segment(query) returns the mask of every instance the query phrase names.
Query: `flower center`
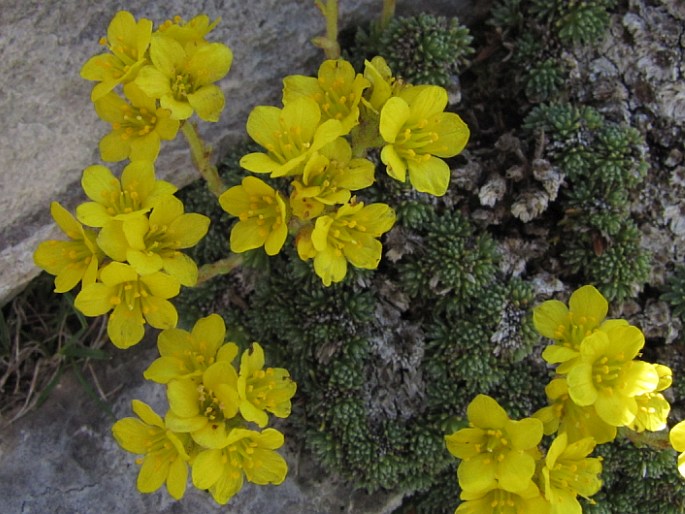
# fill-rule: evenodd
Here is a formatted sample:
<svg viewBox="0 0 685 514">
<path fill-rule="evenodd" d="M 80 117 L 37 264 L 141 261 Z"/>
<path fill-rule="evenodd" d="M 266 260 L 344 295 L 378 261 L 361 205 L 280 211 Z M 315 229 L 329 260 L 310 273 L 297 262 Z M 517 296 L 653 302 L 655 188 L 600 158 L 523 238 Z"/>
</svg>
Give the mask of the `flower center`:
<svg viewBox="0 0 685 514">
<path fill-rule="evenodd" d="M 156 125 L 157 119 L 155 115 L 143 107 L 139 108 L 127 104 L 122 106 L 122 122 L 117 122 L 112 124 L 113 129 L 119 131 L 121 139 L 125 141 L 131 138 L 140 137 L 144 136 L 153 131 Z"/>
</svg>

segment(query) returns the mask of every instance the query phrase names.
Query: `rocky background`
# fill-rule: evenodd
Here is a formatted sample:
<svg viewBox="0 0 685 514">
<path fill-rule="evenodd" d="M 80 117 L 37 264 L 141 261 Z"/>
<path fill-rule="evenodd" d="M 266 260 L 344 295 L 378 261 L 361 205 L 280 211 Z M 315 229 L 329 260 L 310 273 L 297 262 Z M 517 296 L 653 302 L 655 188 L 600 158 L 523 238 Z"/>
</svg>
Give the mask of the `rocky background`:
<svg viewBox="0 0 685 514">
<path fill-rule="evenodd" d="M 674 367 L 673 418 L 683 419 L 685 363 L 681 317 L 685 312 L 685 277 L 679 271 L 684 259 L 685 117 L 685 7 L 675 0 L 600 1 L 608 11 L 577 33 L 533 18 L 546 6 L 561 19 L 583 2 L 504 1 L 475 3 L 485 14 L 468 19 L 475 51 L 459 69 L 460 82 L 450 82 L 453 106 L 472 127 L 472 145 L 453 164 L 453 188 L 438 205 L 385 184 L 401 209 L 403 221 L 388 237 L 386 263 L 377 275 L 355 274 L 332 294 L 319 292 L 290 255 L 272 264 L 272 277 L 252 287 L 253 270 L 184 298 L 188 318 L 215 310 L 253 337 L 272 339 L 274 359 L 288 359 L 303 392 L 288 423 L 290 475 L 282 487 L 245 488 L 223 511 L 277 513 L 431 513 L 453 512 L 458 494 L 455 478 L 440 440 L 475 392 L 495 393 L 513 416 L 528 415 L 545 401 L 541 389 L 547 378 L 537 356 L 541 345 L 526 323 L 526 314 L 534 303 L 555 294 L 564 299 L 575 286 L 594 281 L 612 300 L 612 316 L 625 316 L 646 331 L 650 358 Z M 118 449 L 109 434 L 112 418 L 67 374 L 41 408 L 0 432 L 0 496 L 8 499 L 9 512 L 218 512 L 208 495 L 191 489 L 182 503 L 173 503 L 165 493 L 137 495 L 133 457 Z M 44 206 L 57 196 L 68 205 L 76 201 L 79 170 L 94 161 L 100 127 L 87 101 L 89 88 L 76 72 L 104 31 L 110 15 L 99 7 L 65 6 L 64 19 L 37 3 L 0 14 L 12 23 L 0 38 L 0 54 L 37 43 L 22 43 L 31 31 L 70 45 L 60 64 L 73 80 L 62 90 L 46 79 L 34 80 L 53 101 L 42 101 L 56 132 L 74 134 L 73 160 L 57 165 L 65 174 L 51 183 L 59 142 L 39 123 L 45 134 L 37 148 L 51 148 L 38 165 L 27 141 L 41 133 L 24 114 L 16 126 L 24 135 L 8 162 L 36 172 L 22 189 L 2 171 L 4 217 L 14 222 L 0 232 L 3 245 L 0 275 L 26 278 L 35 272 L 27 260 L 35 242 L 48 237 L 47 207 L 29 208 L 16 199 L 40 182 L 46 184 Z M 251 3 L 250 7 L 205 5 L 192 10 L 225 17 L 216 36 L 235 50 L 234 69 L 224 84 L 229 106 L 221 126 L 205 133 L 221 152 L 242 136 L 242 125 L 254 103 L 274 103 L 284 74 L 313 71 L 320 56 L 307 44 L 313 11 L 307 2 Z M 673 474 L 675 455 L 618 443 L 605 449 L 606 488 L 590 513 L 682 513 L 684 493 Z M 153 340 L 125 353 L 108 348 L 112 360 L 90 364 L 117 417 L 128 416 L 130 398 L 140 398 L 163 410 L 161 389 L 141 381 L 141 371 L 154 357 Z M 594 170 L 583 159 L 615 175 L 616 197 L 587 197 Z M 185 183 L 191 175 L 181 144 L 166 148 L 168 177 Z M 376 14 L 368 2 L 343 3 L 351 19 L 365 20 Z M 0 88 L 15 101 L 7 110 L 16 120 L 17 102 L 39 101 L 17 86 Z M 24 59 L 8 59 L 29 78 L 48 68 Z M 136 13 L 159 20 L 187 10 L 178 6 Z M 224 173 L 235 176 L 235 153 L 223 159 Z M 274 307 L 274 298 L 287 298 L 295 286 L 302 295 Z M 80 92 L 78 100 L 59 101 L 71 87 Z M 551 108 L 552 104 L 592 107 L 593 111 Z M 257 80 L 269 86 L 249 89 L 250 100 L 239 100 Z M 418 493 L 401 507 L 403 492 Z M 211 257 L 215 240 L 202 248 Z M 590 149 L 578 162 L 578 147 Z M 354 492 L 353 484 L 376 493 Z M 322 387 L 306 384 L 311 375 Z M 450 9 L 451 3 L 435 2 L 435 6 Z M 186 201 L 204 202 L 191 194 Z M 279 337 L 293 344 L 279 346 Z"/>
</svg>

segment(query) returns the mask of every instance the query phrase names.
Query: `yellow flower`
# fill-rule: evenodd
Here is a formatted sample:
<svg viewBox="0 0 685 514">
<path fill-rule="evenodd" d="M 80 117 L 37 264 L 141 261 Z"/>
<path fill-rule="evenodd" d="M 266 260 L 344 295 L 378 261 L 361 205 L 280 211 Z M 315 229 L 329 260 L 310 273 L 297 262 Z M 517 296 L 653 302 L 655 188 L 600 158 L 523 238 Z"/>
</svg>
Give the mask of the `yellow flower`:
<svg viewBox="0 0 685 514">
<path fill-rule="evenodd" d="M 646 362 L 633 360 L 644 345 L 644 336 L 640 330 L 632 326 L 617 326 L 607 331 L 599 330 L 584 338 L 580 346 L 580 358 L 567 375 L 568 391 L 573 401 L 580 406 L 594 406 L 599 417 L 608 424 L 618 427 L 628 425 L 634 421 L 638 408 L 635 397 L 655 390 L 659 382 L 659 376 L 654 366 Z"/>
<path fill-rule="evenodd" d="M 297 98 L 306 97 L 316 100 L 321 110 L 323 120 L 334 119 L 341 121 L 344 134 L 350 133 L 351 128 L 358 124 L 359 114 L 359 103 L 361 99 L 363 90 L 371 84 L 360 74 L 356 74 L 354 69 L 350 63 L 342 59 L 324 61 L 320 66 L 318 72 L 318 78 L 296 75 L 289 76 L 284 79 L 283 100 L 284 106 Z"/>
<path fill-rule="evenodd" d="M 297 237 L 298 253 L 304 261 L 313 255 L 315 272 L 321 278 L 324 285 L 328 286 L 333 282 L 341 282 L 347 271 L 347 262 L 361 269 L 376 269 L 381 258 L 382 246 L 378 238 L 392 227 L 396 219 L 394 211 L 386 204 L 376 203 L 366 206 L 361 202 L 343 205 L 335 213 L 317 218 L 314 229 L 310 232 L 302 231 Z"/>
<path fill-rule="evenodd" d="M 567 373 L 579 355 L 580 344 L 584 338 L 599 328 L 608 328 L 618 325 L 627 325 L 626 320 L 605 320 L 608 310 L 608 303 L 599 291 L 592 285 L 586 285 L 573 292 L 569 300 L 569 307 L 557 300 L 549 300 L 535 307 L 533 313 L 533 320 L 536 330 L 544 337 L 551 339 L 556 343 L 545 348 L 542 355 L 547 362 L 553 364 L 562 363 L 557 369 L 557 373 Z"/>
<path fill-rule="evenodd" d="M 462 491 L 460 498 L 464 501 L 457 508 L 454 514 L 550 514 L 550 505 L 541 495 L 539 489 L 532 481 L 525 490 L 514 492 L 509 491 L 496 486 L 478 492 Z"/>
<path fill-rule="evenodd" d="M 543 426 L 539 419 L 528 418 L 518 421 L 511 420 L 504 409 L 491 397 L 484 395 L 477 395 L 467 408 L 467 415 L 470 426 L 445 437 L 447 447 L 450 453 L 462 461 L 458 469 L 459 484 L 463 491 L 471 494 L 496 488 L 511 492 L 525 491 L 530 488 L 536 465 L 534 454 L 543 434 Z"/>
<path fill-rule="evenodd" d="M 159 199 L 148 216 L 136 216 L 119 222 L 113 221 L 105 225 L 98 236 L 98 243 L 108 256 L 115 260 L 122 261 L 127 260 L 139 274 L 145 275 L 162 270 L 179 280 L 182 285 L 192 288 L 197 282 L 198 270 L 194 260 L 178 250 L 193 247 L 206 234 L 210 221 L 208 217 L 195 213 L 184 214 L 183 202 L 170 194 Z"/>
<path fill-rule="evenodd" d="M 457 114 L 443 112 L 447 104 L 447 92 L 439 86 L 415 86 L 401 91 L 398 95 L 387 100 L 382 109 L 380 116 L 380 133 L 386 143 L 381 152 L 381 160 L 387 167 L 387 172 L 393 178 L 404 183 L 408 169 L 411 185 L 419 191 L 438 196 L 444 195 L 448 187 L 450 176 L 450 168 L 441 158 L 452 157 L 461 152 L 469 139 L 469 129 Z"/>
<path fill-rule="evenodd" d="M 397 88 L 392 72 L 383 57 L 377 56 L 370 61 L 366 60 L 365 63 L 364 77 L 369 81 L 371 87 L 365 91 L 363 103 L 373 111 L 379 115 L 387 100 L 391 98 L 393 92 L 397 93 L 402 88 Z"/>
<path fill-rule="evenodd" d="M 227 444 L 229 432 L 236 422 L 234 418 L 238 412 L 239 401 L 237 389 L 237 374 L 232 364 L 227 361 L 219 361 L 212 364 L 202 373 L 201 382 L 188 378 L 171 380 L 168 384 L 167 393 L 170 409 L 166 418 L 167 427 L 178 432 L 188 432 L 196 443 L 206 448 L 224 448 Z"/>
<path fill-rule="evenodd" d="M 112 131 L 100 140 L 99 147 L 101 156 L 104 161 L 116 162 L 124 159 L 154 161 L 159 153 L 161 140 L 173 140 L 176 136 L 179 126 L 179 121 L 170 119 L 170 111 L 156 107 L 156 101 L 146 95 L 133 83 L 129 83 L 124 86 L 124 93 L 129 102 L 122 99 L 116 93 L 112 92 L 95 101 L 95 108 L 100 118 L 112 125 Z"/>
<path fill-rule="evenodd" d="M 63 293 L 73 289 L 80 281 L 84 287 L 96 281 L 99 263 L 104 255 L 96 243 L 96 235 L 93 231 L 86 229 L 65 209 L 57 202 L 51 202 L 51 215 L 57 224 L 71 241 L 50 240 L 40 243 L 33 256 L 35 264 L 55 276 L 55 292 Z"/>
<path fill-rule="evenodd" d="M 202 375 L 207 368 L 218 361 L 232 362 L 238 352 L 238 347 L 233 343 L 224 343 L 226 330 L 223 319 L 218 314 L 213 314 L 198 320 L 190 333 L 181 329 L 173 328 L 162 331 L 158 337 L 157 345 L 160 355 L 144 372 L 144 377 L 149 380 L 164 384 L 176 378 L 192 378 L 201 380 Z"/>
<path fill-rule="evenodd" d="M 671 428 L 669 435 L 669 440 L 674 450 L 679 453 L 677 462 L 678 466 L 678 470 L 683 477 L 685 477 L 685 421 L 681 421 Z"/>
<path fill-rule="evenodd" d="M 150 56 L 152 64 L 141 68 L 135 82 L 146 95 L 160 100 L 161 107 L 170 111 L 172 120 L 184 120 L 190 118 L 195 111 L 202 120 L 217 122 L 225 102 L 222 90 L 213 83 L 223 78 L 229 71 L 233 58 L 231 50 L 221 43 L 208 43 L 200 46 L 188 45 L 184 48 L 179 42 L 170 37 L 157 35 L 151 39 Z"/>
<path fill-rule="evenodd" d="M 545 435 L 550 435 L 556 432 L 565 433 L 569 442 L 573 442 L 590 436 L 599 444 L 604 444 L 615 439 L 617 431 L 616 427 L 608 424 L 599 417 L 593 406 L 580 406 L 575 404 L 568 394 L 568 386 L 565 378 L 555 378 L 544 388 L 551 405 L 538 410 L 532 417 L 542 420 Z"/>
<path fill-rule="evenodd" d="M 140 342 L 144 334 L 145 321 L 155 328 L 167 329 L 175 326 L 178 318 L 175 307 L 167 300 L 179 294 L 180 284 L 175 278 L 160 272 L 140 277 L 130 265 L 112 261 L 100 271 L 100 281 L 84 287 L 75 300 L 75 307 L 87 316 L 97 316 L 105 314 L 114 309 L 108 320 L 107 331 L 110 339 L 118 348 L 127 348 Z"/>
<path fill-rule="evenodd" d="M 271 177 L 278 177 L 300 174 L 306 161 L 313 153 L 345 133 L 340 122 L 332 118 L 320 124 L 321 114 L 319 106 L 313 99 L 301 97 L 293 100 L 281 109 L 271 106 L 257 106 L 250 113 L 246 127 L 248 133 L 253 140 L 266 149 L 267 153 L 257 152 L 244 155 L 240 161 L 240 166 L 250 171 L 258 173 L 271 173 Z"/>
<path fill-rule="evenodd" d="M 598 476 L 602 470 L 601 459 L 586 457 L 594 450 L 596 443 L 591 437 L 585 438 L 569 444 L 566 433 L 561 433 L 553 441 L 547 453 L 544 466 L 541 471 L 541 485 L 545 496 L 551 505 L 551 514 L 582 514 L 582 508 L 576 497 L 581 496 L 588 499 L 600 490 L 602 483 Z"/>
<path fill-rule="evenodd" d="M 160 197 L 173 194 L 177 188 L 166 181 L 156 180 L 155 176 L 154 167 L 151 162 L 143 161 L 137 161 L 129 164 L 124 168 L 120 181 L 116 179 L 110 170 L 104 166 L 96 165 L 88 167 L 84 171 L 81 183 L 86 195 L 93 201 L 84 203 L 78 206 L 76 212 L 78 220 L 88 226 L 95 227 L 103 227 L 112 220 L 122 220 L 138 217 L 150 211 Z"/>
<path fill-rule="evenodd" d="M 247 421 L 256 423 L 259 427 L 265 427 L 269 421 L 266 412 L 270 412 L 276 416 L 282 418 L 289 417 L 291 410 L 291 400 L 296 390 L 296 384 L 291 379 L 288 371 L 282 368 L 270 368 L 264 369 L 264 352 L 260 345 L 255 342 L 242 354 L 239 375 L 237 384 L 240 401 L 240 411 L 243 418 Z"/>
<path fill-rule="evenodd" d="M 630 429 L 637 432 L 650 431 L 659 431 L 667 427 L 667 420 L 670 410 L 670 405 L 660 392 L 670 387 L 672 382 L 672 370 L 666 366 L 658 364 L 653 364 L 659 377 L 659 382 L 654 392 L 649 392 L 635 397 L 638 407 L 634 421 L 628 425 Z"/>
<path fill-rule="evenodd" d="M 189 21 L 184 23 L 183 19 L 179 16 L 175 16 L 173 20 L 167 20 L 159 26 L 158 31 L 166 37 L 170 37 L 178 42 L 185 47 L 189 43 L 204 43 L 204 38 L 210 31 L 214 29 L 221 19 L 217 18 L 212 23 L 207 15 L 202 14 L 195 17 Z"/>
<path fill-rule="evenodd" d="M 145 456 L 136 462 L 141 465 L 137 481 L 137 489 L 143 493 L 150 493 L 156 491 L 165 483 L 171 496 L 177 500 L 183 497 L 185 492 L 188 474 L 187 462 L 189 457 L 185 446 L 190 443 L 189 438 L 184 434 L 177 434 L 167 429 L 162 420 L 147 404 L 138 400 L 132 400 L 132 408 L 134 412 L 140 419 L 130 417 L 118 420 L 111 429 L 118 444 L 126 451 Z"/>
<path fill-rule="evenodd" d="M 81 77 L 87 80 L 100 82 L 92 89 L 91 100 L 95 102 L 111 91 L 120 83 L 127 83 L 133 80 L 140 69 L 146 62 L 146 53 L 150 43 L 152 31 L 152 20 L 142 19 L 136 22 L 132 14 L 126 11 L 118 11 L 109 25 L 106 39 L 101 40 L 101 43 L 107 46 L 111 53 L 106 53 L 94 56 L 85 63 L 81 70 Z"/>
<path fill-rule="evenodd" d="M 239 220 L 232 228 L 230 238 L 231 251 L 238 253 L 264 246 L 267 255 L 276 255 L 282 247 L 288 234 L 288 215 L 285 202 L 279 193 L 263 181 L 254 177 L 248 176 L 243 179 L 241 185 L 230 188 L 219 196 L 219 203 L 224 210 L 233 216 L 237 216 Z"/>
<path fill-rule="evenodd" d="M 267 428 L 262 433 L 235 427 L 228 435 L 226 447 L 219 449 L 211 449 L 200 452 L 195 459 L 192 469 L 192 482 L 199 489 L 208 489 L 213 498 L 220 504 L 224 504 L 241 489 L 245 476 L 248 481 L 259 485 L 272 484 L 277 485 L 283 482 L 287 473 L 287 463 L 275 450 L 281 447 L 284 441 L 283 435 L 275 429 Z"/>
<path fill-rule="evenodd" d="M 365 188 L 371 186 L 374 180 L 375 167 L 370 160 L 358 158 L 353 160 L 350 144 L 344 138 L 338 138 L 324 147 L 307 161 L 302 177 L 292 183 L 293 188 L 290 199 L 290 203 L 293 214 L 302 220 L 306 220 L 319 216 L 327 206 L 347 203 L 351 197 L 351 191 Z"/>
</svg>

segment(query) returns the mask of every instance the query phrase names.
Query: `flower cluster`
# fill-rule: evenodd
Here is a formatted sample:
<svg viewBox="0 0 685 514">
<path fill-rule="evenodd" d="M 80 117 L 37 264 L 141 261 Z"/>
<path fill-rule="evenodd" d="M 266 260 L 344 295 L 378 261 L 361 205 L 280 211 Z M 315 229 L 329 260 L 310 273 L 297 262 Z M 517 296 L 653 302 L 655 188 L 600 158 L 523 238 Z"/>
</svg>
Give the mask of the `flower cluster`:
<svg viewBox="0 0 685 514">
<path fill-rule="evenodd" d="M 224 105 L 223 93 L 214 83 L 227 73 L 232 61 L 231 51 L 224 44 L 206 42 L 205 37 L 216 24 L 203 14 L 185 23 L 180 18 L 163 23 L 154 33 L 152 20 L 136 20 L 130 12 L 120 11 L 113 18 L 101 43 L 108 50 L 88 60 L 80 70 L 83 78 L 97 82 L 90 95 L 96 111 L 113 129 L 100 142 L 100 153 L 103 161 L 131 160 L 118 177 L 104 165 L 94 165 L 85 169 L 81 183 L 89 201 L 77 206 L 75 218 L 55 201 L 51 208 L 52 216 L 69 240 L 41 242 L 34 255 L 35 264 L 56 276 L 56 292 L 67 292 L 81 282 L 82 288 L 75 301 L 75 307 L 88 317 L 111 313 L 108 322 L 108 337 L 120 348 L 130 347 L 143 339 L 145 323 L 159 329 L 176 327 L 178 316 L 169 299 L 177 295 L 181 285 L 191 287 L 197 283 L 198 271 L 196 263 L 181 251 L 196 245 L 208 230 L 209 218 L 199 214 L 185 213 L 183 203 L 173 195 L 177 188 L 155 177 L 154 163 L 159 154 L 161 141 L 174 139 L 182 123 L 195 112 L 204 120 L 216 121 Z"/>
<path fill-rule="evenodd" d="M 650 363 L 637 359 L 645 343 L 644 335 L 638 328 L 621 319 L 606 319 L 609 304 L 596 288 L 587 284 L 571 294 L 568 307 L 558 300 L 546 301 L 534 309 L 533 320 L 538 333 L 554 341 L 543 352 L 542 356 L 549 363 L 556 366 L 556 377 L 545 387 L 550 404 L 533 415 L 544 421 L 545 433 L 566 432 L 570 441 L 590 436 L 599 444 L 614 440 L 618 427 L 626 427 L 637 432 L 663 430 L 671 407 L 661 392 L 671 386 L 671 370 L 665 366 Z"/>
<path fill-rule="evenodd" d="M 608 302 L 595 287 L 586 284 L 572 294 L 567 305 L 557 300 L 545 301 L 533 310 L 533 322 L 538 332 L 553 341 L 542 353 L 543 360 L 556 367 L 556 374 L 545 389 L 550 403 L 524 420 L 512 421 L 496 401 L 481 394 L 473 400 L 466 411 L 470 426 L 445 437 L 447 448 L 456 457 L 462 459 L 458 471 L 463 503 L 457 508 L 456 513 L 495 513 L 506 512 L 517 513 L 582 514 L 578 496 L 588 499 L 601 489 L 601 459 L 589 457 L 596 445 L 614 441 L 619 427 L 636 433 L 665 430 L 670 407 L 662 392 L 672 384 L 671 369 L 638 359 L 645 342 L 643 332 L 623 319 L 607 319 Z M 685 452 L 685 421 L 671 431 L 671 443 L 676 450 Z M 543 458 L 538 447 L 543 435 L 554 437 Z M 679 469 L 685 475 L 685 453 L 679 457 Z"/>
<path fill-rule="evenodd" d="M 217 121 L 224 106 L 223 92 L 214 83 L 227 75 L 232 62 L 232 53 L 225 44 L 205 41 L 205 37 L 218 22 L 210 23 L 207 15 L 199 15 L 185 24 L 181 18 L 165 22 L 153 33 L 153 22 L 144 18 L 138 21 L 128 11 L 119 11 L 108 26 L 107 37 L 100 42 L 108 51 L 90 58 L 81 69 L 81 77 L 97 82 L 92 91 L 91 99 L 99 116 L 111 125 L 112 131 L 99 142 L 102 160 L 116 162 L 124 159 L 154 161 L 159 153 L 161 140 L 171 140 L 175 138 L 181 123 L 195 113 L 205 121 Z M 121 85 L 121 95 L 116 89 Z"/>
<path fill-rule="evenodd" d="M 246 154 L 239 163 L 248 171 L 291 180 L 288 196 L 257 177 L 248 177 L 221 195 L 220 202 L 225 211 L 239 219 L 232 231 L 230 241 L 232 251 L 241 252 L 261 247 L 271 256 L 281 251 L 290 231 L 294 234 L 299 257 L 303 260 L 313 259 L 314 270 L 326 286 L 345 278 L 348 263 L 358 268 L 376 269 L 381 258 L 382 246 L 378 239 L 393 226 L 396 217 L 392 208 L 384 203 L 363 204 L 354 193 L 373 185 L 376 165 L 364 156 L 369 148 L 379 148 L 389 176 L 405 183 L 406 177 L 418 191 L 440 196 L 446 192 L 451 172 L 443 158 L 455 156 L 464 148 L 469 136 L 468 128 L 457 114 L 444 112 L 447 105 L 447 92 L 439 86 L 412 86 L 395 80 L 383 59 L 378 57 L 366 64 L 364 74 L 356 73 L 351 64 L 343 59 L 323 61 L 317 77 L 291 76 L 284 79 L 283 108 L 259 106 L 252 111 L 247 122 L 247 132 L 265 151 Z"/>
<path fill-rule="evenodd" d="M 50 240 L 40 243 L 34 254 L 34 261 L 38 266 L 55 275 L 56 292 L 67 292 L 81 283 L 81 290 L 75 298 L 75 307 L 87 316 L 98 316 L 111 312 L 107 326 L 108 336 L 117 347 L 126 348 L 138 343 L 143 337 L 145 323 L 162 330 L 176 326 L 178 316 L 174 307 L 168 300 L 178 294 L 181 286 L 193 286 L 196 282 L 198 273 L 197 264 L 180 250 L 194 246 L 207 232 L 210 220 L 203 215 L 184 212 L 183 203 L 174 196 L 176 189 L 171 183 L 156 179 L 153 163 L 147 161 L 135 161 L 125 167 L 119 180 L 106 166 L 94 165 L 83 171 L 82 187 L 90 200 L 78 205 L 75 217 L 55 201 L 51 207 L 53 217 L 69 241 Z"/>
<path fill-rule="evenodd" d="M 595 447 L 595 441 L 588 437 L 572 443 L 564 433 L 555 438 L 544 458 L 538 448 L 543 435 L 542 421 L 532 417 L 517 421 L 510 419 L 504 409 L 491 397 L 479 394 L 467 407 L 469 426 L 445 437 L 447 447 L 451 454 L 462 460 L 458 468 L 458 476 L 462 501 L 455 513 L 493 513 L 510 512 L 514 514 L 534 513 L 538 514 L 577 513 L 582 512 L 576 496 L 590 497 L 600 489 L 601 482 L 598 476 L 601 471 L 601 459 L 588 457 Z"/>
<path fill-rule="evenodd" d="M 171 496 L 179 500 L 184 495 L 190 467 L 192 484 L 199 489 L 208 490 L 218 503 L 224 504 L 241 489 L 245 479 L 256 484 L 281 484 L 287 473 L 287 463 L 276 451 L 284 444 L 283 434 L 272 428 L 266 428 L 270 414 L 282 418 L 289 416 L 296 386 L 285 369 L 265 367 L 264 353 L 258 342 L 242 353 L 237 371 L 233 363 L 240 351 L 235 343 L 225 342 L 226 328 L 222 317 L 213 314 L 198 321 L 190 332 L 175 328 L 162 331 L 158 338 L 159 356 L 144 373 L 147 379 L 166 385 L 169 409 L 163 419 L 144 403 L 134 399 L 132 406 L 137 418 L 125 418 L 116 422 L 112 429 L 115 438 L 124 450 L 143 456 L 137 462 L 141 465 L 137 482 L 139 492 L 153 492 L 165 484 Z M 264 430 L 253 430 L 248 423 L 253 423 Z"/>
</svg>

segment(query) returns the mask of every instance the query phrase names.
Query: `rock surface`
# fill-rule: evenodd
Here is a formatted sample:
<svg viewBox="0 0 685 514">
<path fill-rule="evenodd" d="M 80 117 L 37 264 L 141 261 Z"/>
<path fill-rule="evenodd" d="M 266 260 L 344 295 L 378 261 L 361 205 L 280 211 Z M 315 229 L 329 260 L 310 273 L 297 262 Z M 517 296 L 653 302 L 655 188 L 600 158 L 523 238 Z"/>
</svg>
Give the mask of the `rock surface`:
<svg viewBox="0 0 685 514">
<path fill-rule="evenodd" d="M 0 433 L 0 496 L 3 500 L 2 512 L 8 514 L 33 514 L 144 513 L 175 514 L 205 512 L 220 512 L 238 514 L 389 514 L 400 505 L 402 495 L 367 495 L 357 492 L 317 467 L 306 454 L 298 454 L 296 445 L 291 441 L 281 451 L 289 462 L 289 475 L 281 486 L 255 486 L 249 483 L 224 507 L 215 503 L 209 494 L 189 486 L 185 497 L 179 502 L 175 501 L 164 491 L 143 495 L 136 491 L 137 466 L 134 462 L 135 456 L 120 449 L 111 436 L 112 419 L 85 391 L 74 375 L 67 373 L 43 406 Z M 100 363 L 93 368 L 99 384 L 105 392 L 114 391 L 112 409 L 117 418 L 133 416 L 130 406 L 131 399 L 141 399 L 161 413 L 165 412 L 164 387 L 143 380 L 142 371 L 156 356 L 153 342 L 149 340 L 127 351 L 118 351 L 109 345 L 108 351 L 115 356 L 111 361 Z"/>
<path fill-rule="evenodd" d="M 279 100 L 282 76 L 311 69 L 322 55 L 308 40 L 326 31 L 324 21 L 310 0 L 255 0 L 250 2 L 209 0 L 149 2 L 138 8 L 113 0 L 94 2 L 86 0 L 52 1 L 28 0 L 20 2 L 4 2 L 0 14 L 0 58 L 4 71 L 0 76 L 0 111 L 6 135 L 0 139 L 0 303 L 5 301 L 38 273 L 31 256 L 39 241 L 58 236 L 49 214 L 49 203 L 55 199 L 70 209 L 84 199 L 79 184 L 81 172 L 87 166 L 100 163 L 96 144 L 107 131 L 107 125 L 97 118 L 89 100 L 91 84 L 79 77 L 80 66 L 92 55 L 99 52 L 98 44 L 116 10 L 131 8 L 136 18 L 145 17 L 159 23 L 178 14 L 188 20 L 200 12 L 223 19 L 209 38 L 229 44 L 235 54 L 231 72 L 220 84 L 227 98 L 227 105 L 219 123 L 214 126 L 203 125 L 200 130 L 219 153 L 230 141 L 242 137 L 248 113 L 256 104 L 274 104 Z M 180 135 L 173 143 L 164 145 L 157 168 L 160 175 L 180 186 L 196 177 Z M 372 19 L 380 13 L 380 0 L 347 0 L 341 3 L 341 27 L 356 21 Z M 451 1 L 431 0 L 420 3 L 423 10 L 452 14 L 473 13 L 474 4 L 486 5 L 490 1 L 466 0 Z M 398 14 L 408 7 L 416 8 L 414 2 L 399 1 Z"/>
</svg>

